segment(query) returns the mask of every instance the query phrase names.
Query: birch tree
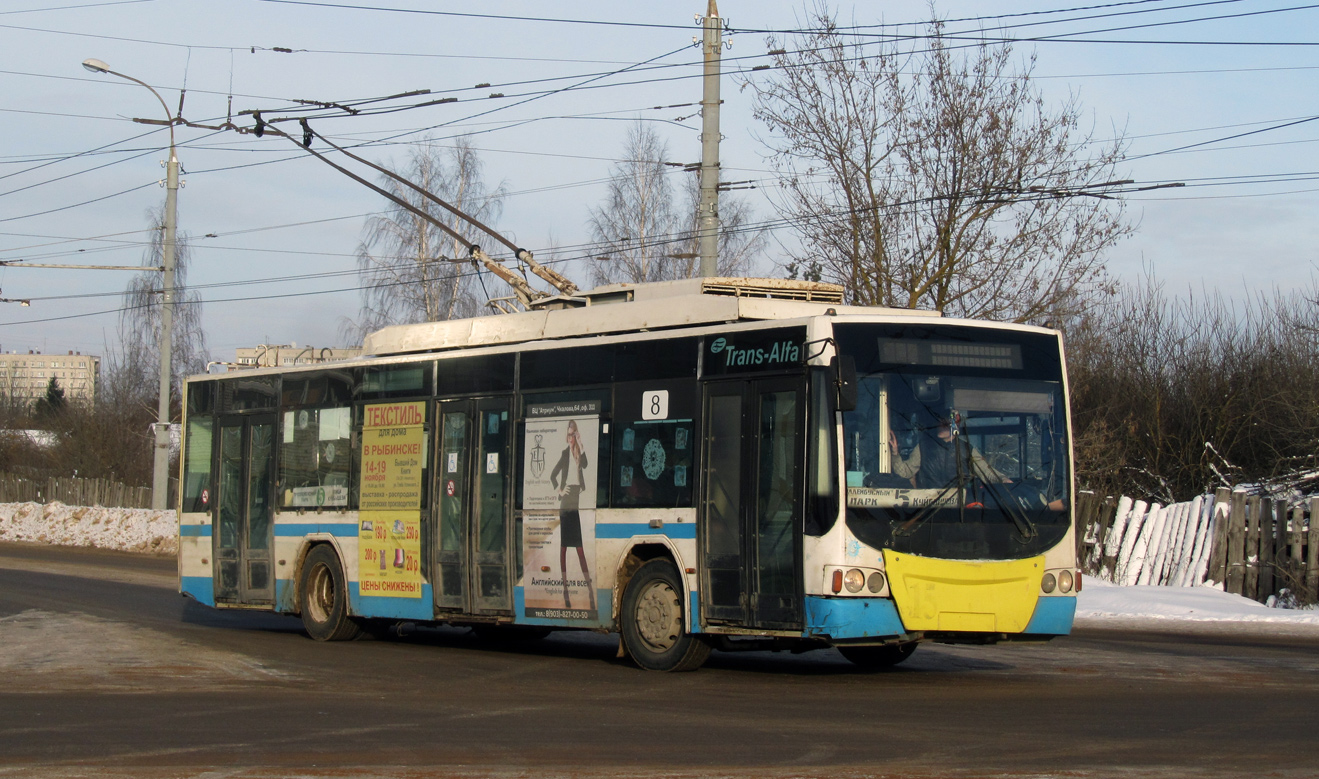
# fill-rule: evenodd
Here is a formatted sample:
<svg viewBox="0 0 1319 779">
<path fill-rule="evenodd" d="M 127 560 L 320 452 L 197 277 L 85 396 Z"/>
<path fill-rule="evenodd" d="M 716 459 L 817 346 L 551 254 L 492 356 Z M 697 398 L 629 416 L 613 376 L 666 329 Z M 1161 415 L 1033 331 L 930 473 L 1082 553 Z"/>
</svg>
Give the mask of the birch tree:
<svg viewBox="0 0 1319 779">
<path fill-rule="evenodd" d="M 344 336 L 356 341 L 371 331 L 394 324 L 445 320 L 475 315 L 484 303 L 473 289 L 474 280 L 467 246 L 445 234 L 435 225 L 391 201 L 384 214 L 368 218 L 357 252 L 357 262 L 364 289 L 358 319 L 345 323 Z M 482 160 L 469 139 L 460 138 L 447 148 L 428 140 L 411 148 L 404 166 L 394 169 L 398 174 L 489 226 L 499 218 L 506 189 L 503 183 L 490 188 L 484 181 Z M 377 181 L 382 188 L 481 245 L 484 236 L 456 216 L 384 174 Z"/>
<path fill-rule="evenodd" d="M 161 319 L 163 296 L 163 272 L 159 269 L 164 263 L 164 211 L 162 207 L 149 210 L 146 215 L 152 227 L 150 240 L 142 255 L 143 271 L 134 276 L 124 294 L 118 327 L 119 349 L 111 349 L 104 366 L 104 379 L 100 391 L 103 401 L 122 407 L 131 405 L 154 409 L 158 401 Z M 172 324 L 171 395 L 177 402 L 186 376 L 205 372 L 209 356 L 202 320 L 201 298 L 197 292 L 188 289 L 187 279 L 192 257 L 189 236 L 178 231 L 175 244 L 174 307 Z"/>
<path fill-rule="evenodd" d="M 699 178 L 691 173 L 683 173 L 669 161 L 669 147 L 651 126 L 639 121 L 629 127 L 622 160 L 614 165 L 604 203 L 591 211 L 588 223 L 592 242 L 591 283 L 598 285 L 622 282 L 644 283 L 689 278 L 699 274 Z M 720 218 L 718 273 L 725 276 L 744 275 L 765 247 L 764 229 L 753 226 L 753 210 L 744 200 L 724 194 L 720 198 Z M 675 191 L 673 176 L 683 176 Z"/>
</svg>

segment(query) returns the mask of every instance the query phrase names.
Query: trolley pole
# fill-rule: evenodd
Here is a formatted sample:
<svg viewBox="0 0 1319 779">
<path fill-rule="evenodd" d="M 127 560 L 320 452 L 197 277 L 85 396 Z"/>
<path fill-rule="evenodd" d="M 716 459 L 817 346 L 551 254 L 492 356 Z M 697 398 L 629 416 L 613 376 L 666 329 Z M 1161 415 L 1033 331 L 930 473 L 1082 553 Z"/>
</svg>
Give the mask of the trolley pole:
<svg viewBox="0 0 1319 779">
<path fill-rule="evenodd" d="M 82 64 L 89 72 L 110 74 L 138 84 L 148 89 L 158 99 L 165 111 L 170 134 L 169 158 L 166 164 L 166 196 L 165 219 L 162 251 L 163 257 L 162 280 L 163 294 L 159 340 L 159 385 L 157 421 L 154 425 L 154 450 L 152 507 L 155 511 L 168 509 L 170 426 L 170 401 L 172 378 L 172 338 L 175 291 L 174 285 L 177 211 L 176 207 L 179 184 L 179 163 L 176 153 L 174 133 L 174 120 L 168 106 L 158 92 L 147 83 L 136 78 L 111 70 L 105 62 L 95 59 L 87 59 Z"/>
<path fill-rule="evenodd" d="M 719 145 L 721 138 L 719 124 L 722 35 L 722 21 L 719 17 L 716 0 L 709 0 L 707 14 L 704 20 L 704 37 L 703 41 L 704 69 L 702 107 L 702 158 L 700 170 L 699 237 L 700 273 L 704 278 L 718 276 L 718 242 L 720 225 L 718 209 L 718 194 L 720 167 L 719 158 Z"/>
</svg>

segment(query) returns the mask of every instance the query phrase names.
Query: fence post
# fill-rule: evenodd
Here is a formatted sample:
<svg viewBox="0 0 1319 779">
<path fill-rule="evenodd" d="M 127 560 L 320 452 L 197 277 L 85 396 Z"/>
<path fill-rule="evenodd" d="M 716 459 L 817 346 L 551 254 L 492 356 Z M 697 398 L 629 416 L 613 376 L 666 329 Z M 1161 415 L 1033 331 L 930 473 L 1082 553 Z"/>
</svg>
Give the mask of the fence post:
<svg viewBox="0 0 1319 779">
<path fill-rule="evenodd" d="M 1114 500 L 1112 496 L 1107 496 L 1101 500 L 1096 495 L 1093 501 L 1094 510 L 1096 517 L 1096 531 L 1095 536 L 1096 542 L 1088 561 L 1087 572 L 1094 576 L 1101 570 L 1107 540 L 1112 530 L 1114 514 L 1113 510 Z"/>
<path fill-rule="evenodd" d="M 1275 501 L 1270 498 L 1262 498 L 1260 502 L 1260 511 L 1258 521 L 1260 539 L 1257 556 L 1259 572 L 1255 599 L 1260 602 L 1265 602 L 1274 591 L 1276 519 Z"/>
<path fill-rule="evenodd" d="M 1187 509 L 1181 532 L 1181 544 L 1169 576 L 1169 583 L 1175 586 L 1186 586 L 1190 571 L 1195 567 L 1197 542 L 1200 538 L 1199 529 L 1205 495 L 1195 497 Z"/>
<path fill-rule="evenodd" d="M 1311 498 L 1309 505 L 1308 531 L 1306 538 L 1305 586 L 1306 590 L 1305 596 L 1310 603 L 1319 602 L 1319 497 Z"/>
<path fill-rule="evenodd" d="M 1246 568 L 1246 496 L 1244 492 L 1233 492 L 1229 520 L 1227 550 L 1225 562 L 1226 574 L 1226 591 L 1232 594 L 1243 595 L 1244 591 Z"/>
<path fill-rule="evenodd" d="M 1131 514 L 1132 504 L 1132 498 L 1123 495 L 1117 502 L 1109 532 L 1105 542 L 1099 574 L 1110 581 L 1116 581 L 1117 563 L 1124 538 L 1124 530 Z"/>
<path fill-rule="evenodd" d="M 1304 509 L 1302 504 L 1298 504 L 1290 511 L 1290 521 L 1287 525 L 1287 567 L 1286 580 L 1294 595 L 1298 599 L 1303 599 L 1305 595 L 1305 580 L 1303 564 L 1303 535 L 1302 530 L 1304 519 Z"/>
<path fill-rule="evenodd" d="M 1227 543 L 1232 494 L 1231 490 L 1225 486 L 1215 489 L 1212 525 L 1212 546 L 1210 551 L 1207 577 L 1218 583 L 1220 587 L 1225 587 L 1227 572 Z"/>
</svg>

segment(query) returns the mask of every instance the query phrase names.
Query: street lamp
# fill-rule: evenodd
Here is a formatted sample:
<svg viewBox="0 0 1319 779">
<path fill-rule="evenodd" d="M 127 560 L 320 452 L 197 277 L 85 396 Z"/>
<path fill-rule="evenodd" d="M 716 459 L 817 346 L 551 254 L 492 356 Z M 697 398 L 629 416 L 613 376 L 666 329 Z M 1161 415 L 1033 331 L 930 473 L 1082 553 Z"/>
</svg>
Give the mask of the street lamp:
<svg viewBox="0 0 1319 779">
<path fill-rule="evenodd" d="M 175 293 L 174 288 L 177 192 L 179 187 L 179 162 L 176 155 L 173 125 L 174 121 L 168 106 L 158 92 L 148 84 L 136 78 L 111 70 L 105 62 L 88 58 L 82 64 L 88 71 L 113 75 L 138 84 L 148 89 L 160 102 L 165 111 L 170 133 L 170 143 L 166 182 L 167 190 L 163 244 L 163 301 L 161 318 L 158 417 L 154 427 L 155 438 L 152 509 L 166 510 L 168 499 L 170 434 L 169 436 L 173 313 Z"/>
</svg>

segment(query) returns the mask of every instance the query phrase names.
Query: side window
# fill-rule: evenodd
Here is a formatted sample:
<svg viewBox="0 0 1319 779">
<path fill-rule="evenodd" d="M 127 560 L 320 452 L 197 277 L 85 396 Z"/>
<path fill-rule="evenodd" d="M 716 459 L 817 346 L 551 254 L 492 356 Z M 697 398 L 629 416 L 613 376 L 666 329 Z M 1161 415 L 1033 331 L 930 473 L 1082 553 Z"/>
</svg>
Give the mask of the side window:
<svg viewBox="0 0 1319 779">
<path fill-rule="evenodd" d="M 614 453 L 611 474 L 613 507 L 658 508 L 689 507 L 693 505 L 694 417 L 696 386 L 695 381 L 655 381 L 618 384 L 615 418 Z"/>
<path fill-rule="evenodd" d="M 213 456 L 212 447 L 213 418 L 209 416 L 195 416 L 188 419 L 185 455 L 182 512 L 204 512 L 210 510 L 212 460 Z"/>
<path fill-rule="evenodd" d="M 352 460 L 351 430 L 352 422 L 351 407 L 307 408 L 285 411 L 283 415 L 280 460 L 281 507 L 288 508 L 347 507 L 349 499 L 349 479 Z"/>
</svg>

